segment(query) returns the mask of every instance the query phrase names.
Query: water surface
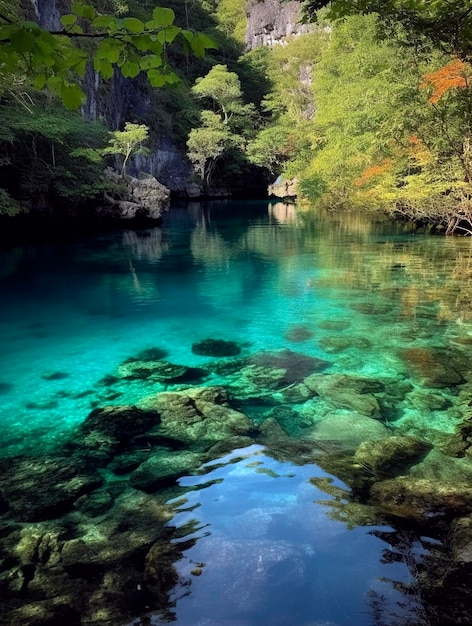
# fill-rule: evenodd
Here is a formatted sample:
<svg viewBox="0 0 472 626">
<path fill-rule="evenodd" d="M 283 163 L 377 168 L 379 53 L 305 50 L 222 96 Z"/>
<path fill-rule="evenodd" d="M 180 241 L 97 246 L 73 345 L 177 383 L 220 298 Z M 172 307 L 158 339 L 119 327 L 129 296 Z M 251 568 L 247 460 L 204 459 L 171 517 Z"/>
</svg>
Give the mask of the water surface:
<svg viewBox="0 0 472 626">
<path fill-rule="evenodd" d="M 183 552 L 174 564 L 180 581 L 169 594 L 166 611 L 152 610 L 145 603 L 117 611 L 123 624 L 175 622 L 182 626 L 354 626 L 416 623 L 424 609 L 418 597 L 400 592 L 414 582 L 414 565 L 438 542 L 427 529 L 404 528 L 404 543 L 397 543 L 399 528 L 375 517 L 365 521 L 342 510 L 349 499 L 349 488 L 335 473 L 292 452 L 279 453 L 275 444 L 265 445 L 256 435 L 270 417 L 291 440 L 333 441 L 319 425 L 352 413 L 352 409 L 322 395 L 303 402 L 279 395 L 302 380 L 290 379 L 287 385 L 267 385 L 267 404 L 262 393 L 244 395 L 237 368 L 223 371 L 214 364 L 222 359 L 195 354 L 192 345 L 209 337 L 238 343 L 242 358 L 284 350 L 324 361 L 322 372 L 378 380 L 393 390 L 372 419 L 388 434 L 418 435 L 432 444 L 453 433 L 464 418 L 462 406 L 472 348 L 472 249 L 470 240 L 431 237 L 407 225 L 396 226 L 362 215 L 306 215 L 283 203 L 221 201 L 172 207 L 160 228 L 118 231 L 2 250 L 0 327 L 2 342 L 0 378 L 1 457 L 58 455 L 92 409 L 113 404 L 138 405 L 145 396 L 189 387 L 221 385 L 235 390 L 235 408 L 246 415 L 254 425 L 254 442 L 207 462 L 203 456 L 195 468 L 183 474 L 154 497 L 167 502 L 174 514 L 167 524 L 171 543 Z M 111 379 L 124 361 L 152 348 L 159 348 L 169 363 L 204 369 L 205 374 L 191 382 Z M 12 601 L 15 607 L 36 600 L 33 593 Z M 104 468 L 105 481 L 118 482 L 122 479 Z M 95 614 L 82 623 L 110 623 Z M 340 449 L 351 444 L 341 437 Z M 81 518 L 83 535 L 90 532 Z"/>
</svg>

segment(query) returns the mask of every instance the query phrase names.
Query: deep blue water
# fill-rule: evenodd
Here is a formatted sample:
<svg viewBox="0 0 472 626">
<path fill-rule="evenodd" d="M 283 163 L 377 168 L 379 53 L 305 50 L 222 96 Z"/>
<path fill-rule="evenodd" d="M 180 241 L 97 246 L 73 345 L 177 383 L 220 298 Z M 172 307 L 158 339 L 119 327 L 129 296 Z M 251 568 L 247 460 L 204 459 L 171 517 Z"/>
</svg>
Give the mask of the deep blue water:
<svg viewBox="0 0 472 626">
<path fill-rule="evenodd" d="M 166 389 L 163 385 L 131 380 L 112 391 L 99 383 L 127 358 L 155 345 L 167 351 L 170 362 L 200 367 L 209 359 L 192 353 L 191 344 L 211 336 L 241 343 L 245 354 L 285 349 L 328 360 L 331 372 L 394 378 L 406 370 L 398 352 L 405 346 L 449 346 L 452 341 L 467 345 L 472 333 L 470 302 L 463 290 L 463 269 L 472 267 L 472 250 L 469 240 L 434 239 L 405 226 L 395 227 L 360 215 L 308 217 L 281 203 L 223 201 L 172 207 L 159 228 L 119 231 L 4 249 L 0 253 L 1 344 L 0 365 L 0 456 L 54 452 L 95 407 L 112 403 L 133 404 L 147 394 Z M 353 527 L 329 514 L 331 497 L 308 481 L 314 477 L 331 477 L 335 486 L 347 487 L 316 465 L 278 461 L 256 444 L 203 468 L 204 472 L 178 479 L 181 487 L 190 487 L 184 506 L 176 503 L 175 528 L 194 521 L 196 542 L 176 565 L 179 575 L 192 583 L 174 592 L 172 613 L 178 626 L 366 626 L 374 623 L 374 599 L 381 597 L 388 625 L 403 623 L 393 614 L 414 615 L 415 601 L 401 609 L 402 596 L 389 581 L 411 582 L 412 574 L 405 559 L 383 560 L 391 527 L 365 524 Z M 452 433 L 461 416 L 405 400 L 395 415 L 395 425 Z M 333 347 L 333 336 L 360 339 L 341 349 Z M 437 392 L 454 406 L 455 392 L 445 387 Z M 325 322 L 344 321 L 346 329 L 334 332 Z M 424 554 L 424 546 L 413 543 L 413 553 Z M 216 374 L 204 384 L 221 384 Z M 190 573 L 201 563 L 200 576 Z M 163 623 L 157 613 L 150 623 Z"/>
</svg>

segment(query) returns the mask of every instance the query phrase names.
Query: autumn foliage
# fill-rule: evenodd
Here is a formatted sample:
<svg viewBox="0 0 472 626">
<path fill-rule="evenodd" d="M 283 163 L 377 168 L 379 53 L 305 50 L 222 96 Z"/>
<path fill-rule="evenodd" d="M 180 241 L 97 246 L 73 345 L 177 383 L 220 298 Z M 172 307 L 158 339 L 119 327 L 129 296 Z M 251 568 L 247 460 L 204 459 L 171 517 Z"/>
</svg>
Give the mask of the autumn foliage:
<svg viewBox="0 0 472 626">
<path fill-rule="evenodd" d="M 393 163 L 392 159 L 385 159 L 378 165 L 372 166 L 364 170 L 358 178 L 354 182 L 355 186 L 360 187 L 367 183 L 371 179 L 379 175 L 384 173 L 392 167 Z"/>
<path fill-rule="evenodd" d="M 428 101 L 432 104 L 437 103 L 442 96 L 451 89 L 464 89 L 468 87 L 467 78 L 467 65 L 459 59 L 455 59 L 438 70 L 428 73 L 423 76 L 423 81 L 419 87 L 424 88 L 433 87 L 433 92 Z"/>
</svg>

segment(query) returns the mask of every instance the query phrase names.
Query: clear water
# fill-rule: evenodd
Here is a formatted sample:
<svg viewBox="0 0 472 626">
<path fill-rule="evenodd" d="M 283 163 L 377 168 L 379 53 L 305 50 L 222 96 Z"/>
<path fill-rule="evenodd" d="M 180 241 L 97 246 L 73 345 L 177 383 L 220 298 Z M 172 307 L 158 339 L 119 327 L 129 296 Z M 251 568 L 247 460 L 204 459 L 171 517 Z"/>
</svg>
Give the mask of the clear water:
<svg viewBox="0 0 472 626">
<path fill-rule="evenodd" d="M 190 351 L 193 343 L 212 336 L 241 343 L 245 354 L 285 348 L 330 361 L 329 371 L 394 380 L 407 371 L 401 350 L 413 347 L 457 348 L 468 354 L 472 349 L 472 241 L 435 238 L 360 215 L 299 215 L 293 205 L 224 201 L 173 207 L 161 227 L 138 231 L 127 230 L 1 250 L 0 456 L 47 453 L 59 448 L 95 406 L 135 403 L 144 396 L 167 387 L 135 380 L 110 389 L 99 382 L 107 375 L 113 375 L 120 363 L 144 349 L 156 346 L 166 350 L 172 363 L 201 367 L 209 360 Z M 388 581 L 410 582 L 412 573 L 403 559 L 382 561 L 387 544 L 374 531 L 391 532 L 392 528 L 367 525 L 352 528 L 329 515 L 329 506 L 315 502 L 330 499 L 308 480 L 326 473 L 315 465 L 277 461 L 258 445 L 204 468 L 206 473 L 180 478 L 180 486 L 189 488 L 184 507 L 176 504 L 175 527 L 195 521 L 197 541 L 176 565 L 181 576 L 192 583 L 174 593 L 171 619 L 181 626 L 366 626 L 373 623 L 374 599 L 382 596 L 387 616 L 398 612 L 401 596 Z M 391 424 L 412 431 L 452 432 L 460 419 L 456 388 L 445 386 L 433 391 L 441 401 L 425 410 L 410 394 L 396 408 Z M 331 321 L 345 321 L 343 329 L 328 328 Z M 358 342 L 340 346 L 339 340 L 357 338 Z M 215 375 L 204 384 L 225 383 Z M 191 574 L 196 564 L 202 564 L 201 575 Z M 156 614 L 150 623 L 162 623 Z M 334 485 L 344 486 L 333 475 Z M 412 378 L 414 389 L 422 387 Z M 414 550 L 425 551 L 418 542 Z"/>
</svg>

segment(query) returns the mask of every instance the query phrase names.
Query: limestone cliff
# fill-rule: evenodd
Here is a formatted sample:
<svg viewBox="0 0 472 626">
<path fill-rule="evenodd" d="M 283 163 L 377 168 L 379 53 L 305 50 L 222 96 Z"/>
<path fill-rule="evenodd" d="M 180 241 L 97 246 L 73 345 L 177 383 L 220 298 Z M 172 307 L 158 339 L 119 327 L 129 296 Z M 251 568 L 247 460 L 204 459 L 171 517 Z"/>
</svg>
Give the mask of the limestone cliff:
<svg viewBox="0 0 472 626">
<path fill-rule="evenodd" d="M 309 32 L 312 27 L 300 23 L 301 17 L 301 3 L 295 0 L 291 0 L 287 2 L 278 0 L 249 0 L 247 8 L 246 48 L 249 50 L 261 45 L 268 46 L 272 46 L 278 43 L 282 43 L 288 36 Z"/>
</svg>

